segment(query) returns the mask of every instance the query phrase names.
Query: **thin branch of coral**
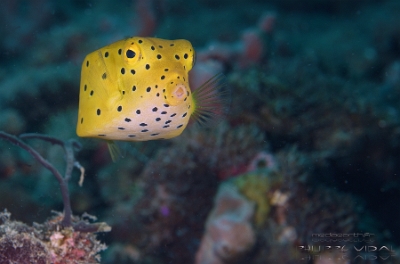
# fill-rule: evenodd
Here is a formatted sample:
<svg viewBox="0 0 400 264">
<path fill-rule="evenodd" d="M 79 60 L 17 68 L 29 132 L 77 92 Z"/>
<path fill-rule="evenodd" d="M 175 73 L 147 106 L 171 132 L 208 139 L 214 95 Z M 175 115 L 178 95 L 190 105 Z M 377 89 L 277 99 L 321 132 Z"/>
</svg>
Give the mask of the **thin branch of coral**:
<svg viewBox="0 0 400 264">
<path fill-rule="evenodd" d="M 22 140 L 15 136 L 8 134 L 4 132 L 0 131 L 0 138 L 6 139 L 13 144 L 24 149 L 28 152 L 40 163 L 53 174 L 56 178 L 60 185 L 64 208 L 64 217 L 62 223 L 64 227 L 68 227 L 72 226 L 72 213 L 69 194 L 68 188 L 68 184 L 67 182 L 60 173 L 49 161 L 44 158 L 35 150 L 30 146 L 23 142 Z M 58 142 L 58 140 L 54 140 L 54 142 Z"/>
<path fill-rule="evenodd" d="M 75 231 L 88 232 L 107 232 L 112 229 L 104 223 L 96 223 L 90 224 L 86 222 L 82 221 L 73 224 L 73 217 L 68 187 L 68 181 L 70 180 L 73 168 L 76 167 L 81 170 L 81 173 L 85 173 L 83 167 L 75 160 L 74 151 L 79 151 L 81 148 L 81 144 L 75 140 L 71 139 L 67 141 L 63 141 L 53 137 L 46 135 L 30 133 L 28 134 L 23 134 L 19 137 L 0 131 L 0 138 L 7 140 L 13 144 L 29 152 L 34 158 L 54 175 L 59 183 L 63 201 L 64 209 L 64 215 L 61 223 L 63 227 L 73 227 Z M 53 165 L 30 146 L 21 140 L 21 138 L 26 139 L 40 139 L 60 146 L 64 149 L 66 156 L 66 163 L 67 161 L 66 172 L 63 178 L 61 174 Z M 82 180 L 82 174 L 81 176 L 81 182 Z"/>
<path fill-rule="evenodd" d="M 54 145 L 54 144 L 59 145 L 62 147 L 65 153 L 66 157 L 67 164 L 66 169 L 65 176 L 64 180 L 69 181 L 70 177 L 71 177 L 73 168 L 74 166 L 80 169 L 81 167 L 75 164 L 74 150 L 79 151 L 81 150 L 82 146 L 79 142 L 73 139 L 71 139 L 67 141 L 63 141 L 53 137 L 47 135 L 32 133 L 27 133 L 19 135 L 19 138 L 26 139 L 40 139 L 49 142 Z"/>
</svg>

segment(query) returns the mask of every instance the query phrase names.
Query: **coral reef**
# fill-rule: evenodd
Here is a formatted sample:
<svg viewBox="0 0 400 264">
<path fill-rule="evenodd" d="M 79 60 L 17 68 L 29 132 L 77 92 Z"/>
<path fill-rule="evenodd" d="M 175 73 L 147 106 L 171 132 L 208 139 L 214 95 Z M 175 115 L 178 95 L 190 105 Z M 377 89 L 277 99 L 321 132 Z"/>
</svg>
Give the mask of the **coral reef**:
<svg viewBox="0 0 400 264">
<path fill-rule="evenodd" d="M 272 173 L 265 174 L 267 173 L 254 172 L 252 173 L 241 175 L 234 179 L 234 183 L 238 188 L 240 193 L 248 199 L 255 202 L 257 207 L 255 215 L 255 224 L 259 226 L 263 225 L 267 218 L 270 210 L 271 205 L 273 204 L 273 200 L 280 199 L 272 196 L 276 195 L 274 192 L 274 185 L 279 185 L 281 180 L 279 175 L 275 175 Z"/>
<path fill-rule="evenodd" d="M 136 176 L 131 174 L 130 179 L 134 182 L 134 186 L 125 193 L 125 199 L 116 204 L 113 210 L 120 217 L 107 220 L 113 227 L 112 237 L 121 237 L 123 233 L 126 239 L 122 240 L 127 244 L 138 248 L 142 260 L 149 257 L 149 252 L 157 251 L 166 258 L 174 259 L 178 257 L 183 261 L 193 262 L 193 257 L 197 247 L 197 240 L 201 238 L 203 224 L 212 205 L 213 198 L 216 192 L 220 176 L 225 174 L 224 170 L 237 171 L 238 166 L 246 167 L 246 163 L 255 155 L 257 150 L 262 148 L 263 136 L 255 127 L 246 125 L 233 130 L 228 123 L 222 122 L 209 131 L 193 126 L 180 137 L 172 141 L 171 145 L 160 150 L 153 158 L 148 161 L 140 174 Z M 134 173 L 135 169 L 127 162 L 122 162 L 123 167 L 110 165 L 108 177 L 114 174 L 115 169 L 125 175 L 130 171 Z M 194 216 L 188 213 L 196 208 Z M 108 187 L 103 185 L 102 190 Z M 101 178 L 105 179 L 106 175 Z"/>
<path fill-rule="evenodd" d="M 256 202 L 256 210 L 253 217 L 257 235 L 257 242 L 252 251 L 251 259 L 255 263 L 295 263 L 302 259 L 307 259 L 307 255 L 298 248 L 302 245 L 307 246 L 316 244 L 311 240 L 313 234 L 324 233 L 351 233 L 356 229 L 362 209 L 356 205 L 354 198 L 349 195 L 344 195 L 332 190 L 324 189 L 306 190 L 304 183 L 309 176 L 305 169 L 308 165 L 304 161 L 304 154 L 292 149 L 279 152 L 276 156 L 277 165 L 274 170 L 264 169 L 259 171 L 238 176 L 233 181 L 242 188 L 242 193 L 251 201 Z M 321 217 L 321 210 L 327 215 Z"/>
<path fill-rule="evenodd" d="M 197 62 L 190 73 L 190 83 L 192 87 L 196 88 L 220 72 L 233 68 L 245 69 L 263 63 L 267 60 L 267 55 L 270 51 L 268 50 L 272 36 L 275 23 L 276 15 L 270 11 L 262 16 L 256 28 L 248 28 L 242 32 L 239 41 L 231 43 L 222 43 L 214 41 L 208 44 L 197 52 Z"/>
<path fill-rule="evenodd" d="M 254 202 L 248 200 L 240 194 L 238 189 L 231 183 L 223 183 L 220 187 L 215 198 L 214 206 L 206 222 L 205 231 L 198 251 L 196 254 L 196 264 L 216 264 L 229 263 L 233 261 L 237 261 L 247 253 L 254 245 L 256 240 L 256 236 L 252 226 L 252 219 L 254 212 Z"/>
<path fill-rule="evenodd" d="M 0 138 L 8 141 L 25 150 L 43 166 L 53 174 L 59 183 L 64 206 L 64 212 L 41 225 L 35 224 L 32 228 L 20 222 L 15 222 L 10 220 L 10 214 L 6 211 L 0 214 L 0 219 L 4 222 L 0 226 L 0 263 L 53 263 L 57 264 L 78 263 L 84 262 L 89 263 L 99 263 L 100 259 L 98 253 L 107 247 L 96 240 L 95 232 L 108 232 L 112 229 L 105 223 L 91 223 L 86 220 L 73 217 L 69 195 L 68 182 L 70 180 L 73 168 L 75 167 L 81 170 L 81 174 L 80 185 L 82 185 L 84 177 L 84 169 L 74 157 L 74 150 L 80 150 L 81 146 L 76 140 L 70 140 L 65 142 L 49 136 L 37 134 L 23 134 L 18 137 L 16 137 L 0 130 Z M 66 171 L 64 176 L 48 161 L 44 158 L 33 148 L 21 140 L 32 138 L 40 139 L 61 146 L 65 152 L 66 166 Z M 88 216 L 92 220 L 96 220 L 96 217 Z"/>
<path fill-rule="evenodd" d="M 34 263 L 45 264 L 49 263 L 60 264 L 83 263 L 100 263 L 100 259 L 99 252 L 105 250 L 106 246 L 98 241 L 94 233 L 76 231 L 72 228 L 61 229 L 61 224 L 62 215 L 56 216 L 43 224 L 34 223 L 33 227 L 10 219 L 11 214 L 6 211 L 0 213 L 0 218 L 2 222 L 0 226 L 0 263 Z M 82 221 L 78 219 L 73 219 L 76 221 Z M 88 224 L 90 222 L 84 221 Z"/>
<path fill-rule="evenodd" d="M 321 187 L 311 190 L 306 190 L 304 183 L 309 176 L 305 171 L 304 154 L 290 148 L 277 154 L 275 158 L 277 163 L 274 169 L 266 168 L 240 175 L 222 183 L 216 196 L 214 206 L 208 217 L 205 227 L 205 233 L 196 256 L 196 263 L 235 263 L 242 257 L 251 263 L 292 263 L 309 258 L 317 258 L 315 253 L 303 250 L 299 247 L 314 245 L 324 245 L 330 243 L 317 243 L 313 241 L 313 235 L 326 233 L 345 234 L 355 232 L 364 209 L 358 205 L 354 197 Z M 353 246 L 347 242 L 346 246 Z"/>
<path fill-rule="evenodd" d="M 182 144 L 182 148 L 187 148 L 187 151 L 195 153 L 199 163 L 205 165 L 217 174 L 218 178 L 222 180 L 247 171 L 247 166 L 251 159 L 255 157 L 258 152 L 267 147 L 267 143 L 261 130 L 252 124 L 233 126 L 224 120 L 216 126 L 207 130 L 194 128 L 188 131 L 179 139 L 174 140 L 178 144 Z"/>
</svg>

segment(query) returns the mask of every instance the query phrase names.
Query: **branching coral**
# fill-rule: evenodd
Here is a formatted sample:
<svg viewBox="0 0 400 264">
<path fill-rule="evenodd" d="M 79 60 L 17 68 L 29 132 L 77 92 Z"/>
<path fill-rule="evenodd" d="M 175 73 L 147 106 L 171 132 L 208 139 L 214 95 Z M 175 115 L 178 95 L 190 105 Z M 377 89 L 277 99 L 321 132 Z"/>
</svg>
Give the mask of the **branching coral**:
<svg viewBox="0 0 400 264">
<path fill-rule="evenodd" d="M 29 152 L 32 156 L 55 176 L 60 185 L 64 206 L 64 217 L 62 221 L 63 226 L 68 227 L 72 226 L 72 213 L 68 189 L 68 182 L 71 177 L 72 169 L 75 167 L 79 168 L 84 174 L 84 169 L 80 165 L 74 158 L 74 148 L 80 151 L 81 145 L 77 141 L 73 140 L 67 141 L 69 142 L 64 142 L 55 138 L 43 135 L 35 134 L 23 134 L 18 138 L 14 136 L 1 131 L 0 132 L 0 138 L 7 140 L 16 145 L 24 149 Z M 38 153 L 38 152 L 28 145 L 19 138 L 36 138 L 51 142 L 52 144 L 56 144 L 62 146 L 65 151 L 67 161 L 67 165 L 66 172 L 64 178 L 58 171 L 55 167 Z"/>
</svg>

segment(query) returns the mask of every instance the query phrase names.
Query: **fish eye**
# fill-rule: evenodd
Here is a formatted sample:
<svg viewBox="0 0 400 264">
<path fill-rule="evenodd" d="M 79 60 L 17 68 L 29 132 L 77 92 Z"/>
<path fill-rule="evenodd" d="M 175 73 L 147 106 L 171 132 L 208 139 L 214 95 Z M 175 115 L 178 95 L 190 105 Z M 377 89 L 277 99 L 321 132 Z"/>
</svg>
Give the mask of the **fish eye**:
<svg viewBox="0 0 400 264">
<path fill-rule="evenodd" d="M 122 50 L 123 50 L 122 55 L 125 63 L 132 66 L 136 64 L 141 58 L 142 57 L 141 50 L 140 46 L 137 43 L 135 39 L 128 39 L 128 40 Z"/>
<path fill-rule="evenodd" d="M 129 58 L 133 58 L 137 55 L 136 54 L 132 49 L 128 49 L 126 52 L 126 57 Z"/>
</svg>

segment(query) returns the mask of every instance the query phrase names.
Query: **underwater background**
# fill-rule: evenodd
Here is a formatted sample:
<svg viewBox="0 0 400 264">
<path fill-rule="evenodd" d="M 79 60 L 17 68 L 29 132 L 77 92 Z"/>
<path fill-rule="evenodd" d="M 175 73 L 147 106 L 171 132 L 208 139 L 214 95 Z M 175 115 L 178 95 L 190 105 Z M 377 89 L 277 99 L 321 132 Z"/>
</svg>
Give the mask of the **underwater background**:
<svg viewBox="0 0 400 264">
<path fill-rule="evenodd" d="M 65 141 L 73 138 L 81 143 L 81 150 L 75 153 L 76 167 L 86 169 L 83 185 L 79 186 L 81 171 L 74 170 L 69 181 L 69 192 L 74 221 L 83 218 L 86 223 L 98 221 L 110 227 L 95 231 L 63 230 L 61 222 L 63 203 L 59 184 L 54 176 L 27 152 L 3 139 L 0 143 L 0 263 L 177 263 L 214 264 L 237 263 L 313 263 L 317 264 L 368 263 L 400 263 L 400 178 L 400 1 L 390 0 L 205 0 L 187 1 L 175 0 L 97 1 L 4 0 L 0 9 L 0 130 L 8 134 L 40 133 Z M 121 39 L 132 36 L 190 40 L 196 51 L 196 64 L 189 75 L 192 90 L 216 74 L 223 72 L 230 92 L 230 108 L 223 120 L 207 127 L 189 125 L 179 137 L 167 140 L 124 143 L 125 158 L 112 163 L 105 140 L 77 138 L 76 131 L 81 65 L 85 56 L 91 52 Z M 39 139 L 23 138 L 26 142 L 63 174 L 66 169 L 64 148 Z"/>
</svg>

